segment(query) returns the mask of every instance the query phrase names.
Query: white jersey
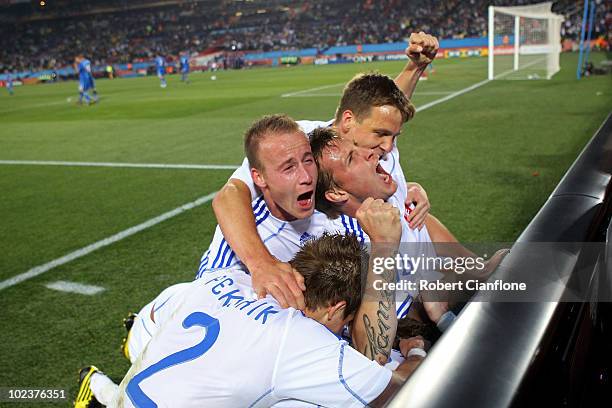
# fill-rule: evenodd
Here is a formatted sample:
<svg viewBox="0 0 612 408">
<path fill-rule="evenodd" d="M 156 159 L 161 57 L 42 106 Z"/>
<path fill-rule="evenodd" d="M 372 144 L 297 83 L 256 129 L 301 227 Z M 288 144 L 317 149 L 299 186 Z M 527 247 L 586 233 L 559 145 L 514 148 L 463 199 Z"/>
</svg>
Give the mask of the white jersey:
<svg viewBox="0 0 612 408">
<path fill-rule="evenodd" d="M 356 219 L 342 214 L 337 219 L 329 219 L 326 214 L 315 210 L 311 217 L 304 219 L 292 221 L 284 221 L 272 216 L 262 195 L 252 202 L 257 231 L 264 244 L 271 254 L 285 263 L 291 260 L 307 240 L 318 238 L 324 233 L 354 234 L 361 242 L 366 244 L 370 242 L 369 237 L 364 231 Z M 246 271 L 240 260 L 227 243 L 219 226 L 217 226 L 209 249 L 202 256 L 196 279 L 199 279 L 218 269 L 238 266 Z M 410 229 L 407 221 L 402 217 L 402 248 L 412 256 L 430 255 L 433 248 L 427 229 L 417 230 Z M 416 291 L 397 292 L 396 293 L 396 307 L 398 318 L 404 317 L 408 312 Z M 412 268 L 398 269 L 398 280 L 413 280 L 417 278 Z M 400 193 L 391 198 L 403 201 Z"/>
<path fill-rule="evenodd" d="M 324 232 L 345 234 L 354 232 L 363 243 L 365 235 L 355 219 L 343 215 L 344 224 L 328 218 L 325 214 L 315 210 L 311 217 L 292 221 L 283 221 L 272 215 L 262 195 L 252 202 L 253 211 L 255 218 L 257 231 L 262 241 L 271 254 L 281 261 L 286 262 L 292 259 L 306 241 L 310 239 L 320 237 Z M 219 226 L 217 226 L 211 243 L 208 249 L 201 258 L 196 279 L 211 271 L 221 268 L 232 267 L 238 265 L 242 266 L 241 261 L 227 243 Z"/>
<path fill-rule="evenodd" d="M 136 316 L 128 337 L 127 342 L 130 362 L 134 363 L 153 336 L 158 331 L 162 324 L 169 316 L 171 312 L 171 308 L 167 307 L 170 299 L 179 294 L 189 286 L 189 283 L 180 283 L 171 286 L 162 291 L 155 299 L 143 307 Z"/>
<path fill-rule="evenodd" d="M 322 325 L 292 308 L 282 309 L 271 296 L 257 301 L 252 289 L 250 276 L 238 269 L 221 269 L 190 283 L 174 293 L 163 307 L 167 312 L 160 327 L 123 379 L 112 406 L 127 407 L 149 406 L 212 407 L 233 407 L 302 406 L 306 404 L 325 406 L 359 407 L 366 405 L 380 395 L 390 381 L 391 371 L 366 358 Z"/>
<path fill-rule="evenodd" d="M 355 234 L 362 242 L 369 243 L 369 239 L 356 219 L 343 215 L 330 221 L 325 214 L 315 210 L 313 216 L 307 219 L 288 222 L 279 220 L 271 215 L 263 199 L 253 182 L 250 172 L 250 166 L 246 157 L 241 165 L 230 178 L 242 180 L 249 188 L 254 199 L 252 204 L 258 232 L 264 244 L 272 255 L 285 263 L 291 259 L 307 239 L 317 238 L 324 232 L 347 234 Z M 402 235 L 401 242 L 411 244 L 403 244 L 401 250 L 412 256 L 435 256 L 435 252 L 426 226 L 419 230 L 410 228 L 406 218 L 410 211 L 405 205 L 407 194 L 407 187 L 404 174 L 400 164 L 399 151 L 395 142 L 393 148 L 380 162 L 383 169 L 391 175 L 398 187 L 396 192 L 388 201 L 401 210 L 402 218 Z M 239 265 L 240 261 L 225 240 L 218 225 L 212 243 L 201 259 L 196 279 L 213 269 Z M 416 291 L 396 292 L 396 302 L 398 318 L 402 318 L 407 314 Z M 309 121 L 303 120 L 296 122 L 308 137 L 315 128 L 332 126 L 333 121 Z M 411 280 L 418 279 L 412 267 L 398 270 L 398 279 Z M 424 245 L 413 245 L 418 242 Z"/>
</svg>

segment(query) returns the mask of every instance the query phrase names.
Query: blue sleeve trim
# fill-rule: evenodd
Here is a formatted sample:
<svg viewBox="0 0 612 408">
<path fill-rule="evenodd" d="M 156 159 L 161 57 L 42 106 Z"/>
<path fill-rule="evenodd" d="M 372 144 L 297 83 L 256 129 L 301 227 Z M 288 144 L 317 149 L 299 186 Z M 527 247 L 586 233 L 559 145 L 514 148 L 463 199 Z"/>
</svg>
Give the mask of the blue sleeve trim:
<svg viewBox="0 0 612 408">
<path fill-rule="evenodd" d="M 264 201 L 260 201 L 257 205 L 257 208 L 254 208 L 254 212 L 256 218 L 257 217 L 267 208 Z"/>
<path fill-rule="evenodd" d="M 356 230 L 354 223 L 353 222 L 353 218 L 347 216 L 348 220 L 351 230 L 353 233 L 354 235 Z"/>
<path fill-rule="evenodd" d="M 273 386 L 272 388 L 267 391 L 258 398 L 251 404 L 250 403 L 249 408 L 252 408 L 264 398 L 268 395 L 273 392 L 274 388 Z"/>
<path fill-rule="evenodd" d="M 195 279 L 197 279 L 202 276 L 201 275 L 207 268 L 209 258 L 210 248 L 204 255 L 202 259 L 199 264 L 198 271 L 196 274 Z"/>
<path fill-rule="evenodd" d="M 407 297 L 402 303 L 397 310 L 397 318 L 399 319 L 403 318 L 406 315 L 409 310 L 412 303 L 412 299 L 413 299 L 411 295 L 408 295 Z"/>
<path fill-rule="evenodd" d="M 224 266 L 224 267 L 228 267 L 231 264 L 234 257 L 235 256 L 235 252 L 233 250 L 230 252 L 230 256 L 229 256 L 227 261 Z"/>
<path fill-rule="evenodd" d="M 172 294 L 171 296 L 166 299 L 162 304 L 157 307 L 155 307 L 153 311 L 154 313 L 161 309 L 173 296 Z"/>
<path fill-rule="evenodd" d="M 360 240 L 363 243 L 365 240 L 364 233 L 362 228 L 359 223 L 357 219 L 354 219 L 355 224 L 357 229 Z"/>
<path fill-rule="evenodd" d="M 341 220 L 343 225 L 345 228 L 345 233 L 347 234 L 351 233 L 350 232 L 349 228 L 346 222 L 345 215 L 342 214 L 341 216 Z"/>
<path fill-rule="evenodd" d="M 344 348 L 346 345 L 346 343 L 342 343 L 341 345 L 339 361 L 338 368 L 338 373 L 339 379 L 341 383 L 350 394 L 362 404 L 367 407 L 368 403 L 351 389 L 345 380 L 342 373 L 344 354 Z"/>
<path fill-rule="evenodd" d="M 221 254 L 224 249 L 224 247 L 226 244 L 225 239 L 223 239 L 216 256 L 212 264 L 212 268 L 215 268 L 215 266 L 217 263 Z"/>
<path fill-rule="evenodd" d="M 270 213 L 267 209 L 264 213 L 264 214 L 260 219 L 256 221 L 256 226 L 259 226 L 270 214 Z"/>
<path fill-rule="evenodd" d="M 210 249 L 209 249 L 200 263 L 199 269 L 196 275 L 196 279 L 200 278 L 205 271 L 223 268 L 230 266 L 235 257 L 235 253 L 224 238 L 223 238 L 214 259 L 211 264 Z M 260 196 L 255 202 L 253 208 L 257 226 L 267 219 L 270 213 L 267 209 L 263 196 Z"/>
<path fill-rule="evenodd" d="M 226 247 L 224 251 L 220 261 L 218 265 L 218 267 L 222 267 L 225 266 L 226 256 L 230 253 L 231 249 L 229 245 L 226 241 Z"/>
<path fill-rule="evenodd" d="M 145 330 L 149 335 L 149 336 L 153 337 L 149 330 L 147 328 L 144 322 L 144 319 L 141 318 L 141 322 L 143 327 Z"/>
</svg>

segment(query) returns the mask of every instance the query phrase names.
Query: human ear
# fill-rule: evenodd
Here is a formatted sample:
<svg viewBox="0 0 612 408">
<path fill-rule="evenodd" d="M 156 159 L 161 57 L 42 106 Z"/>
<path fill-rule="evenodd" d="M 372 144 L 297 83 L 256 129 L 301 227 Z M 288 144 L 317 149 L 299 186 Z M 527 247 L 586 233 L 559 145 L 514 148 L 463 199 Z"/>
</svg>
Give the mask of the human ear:
<svg viewBox="0 0 612 408">
<path fill-rule="evenodd" d="M 335 319 L 339 321 L 344 320 L 344 314 L 346 307 L 346 301 L 341 301 L 337 303 L 328 307 L 328 320 L 331 320 L 330 321 Z"/>
<path fill-rule="evenodd" d="M 349 197 L 348 193 L 340 188 L 335 187 L 325 192 L 325 198 L 330 202 L 339 204 L 343 203 L 347 201 Z"/>
<path fill-rule="evenodd" d="M 340 125 L 341 131 L 344 134 L 348 133 L 353 126 L 353 124 L 356 118 L 351 110 L 346 110 L 342 112 L 342 113 Z"/>
<path fill-rule="evenodd" d="M 255 168 L 251 168 L 251 174 L 254 184 L 261 189 L 265 188 L 267 185 L 263 173 L 259 170 Z"/>
</svg>

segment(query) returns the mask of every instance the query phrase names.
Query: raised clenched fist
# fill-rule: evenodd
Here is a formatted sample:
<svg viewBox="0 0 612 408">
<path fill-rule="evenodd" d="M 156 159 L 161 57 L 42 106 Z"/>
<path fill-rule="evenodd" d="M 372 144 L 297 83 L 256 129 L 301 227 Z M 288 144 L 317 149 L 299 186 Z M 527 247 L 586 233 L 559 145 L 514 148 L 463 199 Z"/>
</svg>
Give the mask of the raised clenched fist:
<svg viewBox="0 0 612 408">
<path fill-rule="evenodd" d="M 356 212 L 356 217 L 363 229 L 369 235 L 371 243 L 399 243 L 402 231 L 400 219 L 400 212 L 396 207 L 379 199 L 367 198 Z"/>
<path fill-rule="evenodd" d="M 418 33 L 413 33 L 410 35 L 408 47 L 406 50 L 406 54 L 414 64 L 423 69 L 435 59 L 439 46 L 437 38 L 422 31 Z"/>
</svg>

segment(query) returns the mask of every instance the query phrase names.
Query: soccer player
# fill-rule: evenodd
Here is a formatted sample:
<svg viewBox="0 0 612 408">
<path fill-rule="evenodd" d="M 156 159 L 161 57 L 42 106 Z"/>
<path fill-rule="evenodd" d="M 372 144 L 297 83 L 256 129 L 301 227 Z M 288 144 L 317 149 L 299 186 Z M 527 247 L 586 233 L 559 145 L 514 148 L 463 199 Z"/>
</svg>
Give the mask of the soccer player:
<svg viewBox="0 0 612 408">
<path fill-rule="evenodd" d="M 338 232 L 358 235 L 362 241 L 367 241 L 368 237 L 354 218 L 354 212 L 333 221 L 325 214 L 314 210 L 314 197 L 317 178 L 316 169 L 306 137 L 300 127 L 305 122 L 299 123 L 284 115 L 272 115 L 255 122 L 245 135 L 245 151 L 248 162 L 254 164 L 245 176 L 263 194 L 252 202 L 252 210 L 255 217 L 258 234 L 269 252 L 276 258 L 284 262 L 291 259 L 304 242 L 325 232 Z M 232 266 L 242 262 L 226 240 L 219 225 L 209 248 L 202 257 L 196 278 L 216 268 Z M 305 160 L 303 165 L 309 172 L 301 183 L 296 178 L 295 185 L 288 185 L 284 166 L 297 171 L 300 160 Z M 389 196 L 382 197 L 377 191 L 369 191 L 372 197 L 386 199 L 397 190 L 403 193 L 398 200 L 407 195 L 407 188 L 400 189 L 393 183 L 394 189 Z M 418 236 L 419 230 L 415 230 L 411 235 L 407 234 L 403 241 L 412 242 L 419 242 Z M 409 116 L 410 105 L 406 104 L 403 108 Z M 281 293 L 273 289 L 275 295 L 282 297 Z"/>
<path fill-rule="evenodd" d="M 297 123 L 285 115 L 272 115 L 255 122 L 245 134 L 245 151 L 248 161 L 253 164 L 249 176 L 263 194 L 253 202 L 252 210 L 255 217 L 258 235 L 270 253 L 277 259 L 284 262 L 290 260 L 304 243 L 327 232 L 334 232 L 356 235 L 361 242 L 370 242 L 370 238 L 355 218 L 356 211 L 332 220 L 324 212 L 314 211 L 316 186 L 318 177 L 309 143 Z M 202 257 L 196 278 L 206 278 L 209 273 L 217 269 L 242 265 L 242 261 L 225 239 L 221 228 L 217 226 L 211 245 Z M 425 243 L 424 248 L 411 248 L 415 255 L 434 252 L 426 228 L 413 230 L 408 227 L 407 221 L 402 220 L 404 225 L 402 242 Z M 371 187 L 370 196 L 387 200 L 392 195 L 397 203 L 405 201 L 406 188 L 400 190 L 394 182 L 392 190 L 385 186 L 387 193 L 382 195 L 376 188 L 380 183 L 368 183 L 366 187 Z M 410 307 L 414 293 L 403 292 L 393 301 L 389 300 L 387 307 L 392 307 L 394 301 L 398 318 L 404 317 Z M 371 346 L 369 338 L 360 337 L 362 327 L 359 321 L 356 331 L 356 345 L 361 348 Z M 379 349 L 377 357 L 384 363 L 392 351 L 390 342 L 384 349 Z M 283 299 L 283 294 L 272 287 L 271 294 L 277 299 Z M 379 319 L 378 311 L 373 310 L 369 321 L 374 322 Z M 300 294 L 303 287 L 296 286 L 291 290 Z M 295 273 L 298 285 L 302 283 L 300 275 Z M 395 319 L 396 315 L 387 314 L 387 319 Z M 403 274 L 413 274 L 412 270 L 403 270 Z M 392 327 L 391 322 L 383 322 L 386 327 Z M 431 317 L 436 324 L 438 319 Z M 395 274 L 390 280 L 395 281 Z"/>
<path fill-rule="evenodd" d="M 188 77 L 190 68 L 189 65 L 189 53 L 185 52 L 181 54 L 180 59 L 181 81 L 187 83 L 185 84 L 189 84 L 189 80 Z"/>
<path fill-rule="evenodd" d="M 300 239 L 305 240 L 314 235 L 316 231 L 324 232 L 329 224 L 327 217 L 323 214 L 319 213 L 315 220 L 310 220 L 315 208 L 314 196 L 317 179 L 317 169 L 307 137 L 294 120 L 285 115 L 271 115 L 254 122 L 245 133 L 244 144 L 245 153 L 252 166 L 247 177 L 261 190 L 262 195 L 254 200 L 252 210 L 256 217 L 259 234 L 274 255 L 285 262 L 292 258 L 300 247 Z M 202 257 L 198 272 L 198 276 L 217 268 L 233 266 L 241 262 L 224 238 L 218 225 L 214 237 L 208 251 Z M 298 246 L 293 243 L 297 238 Z"/>
<path fill-rule="evenodd" d="M 357 145 L 375 149 L 383 156 L 397 149 L 395 140 L 405 119 L 404 114 L 396 106 L 387 104 L 389 100 L 407 100 L 412 94 L 421 74 L 437 54 L 438 44 L 436 38 L 422 33 L 411 35 L 409 45 L 406 52 L 410 60 L 404 69 L 396 78 L 393 87 L 388 82 L 379 80 L 379 75 L 363 75 L 350 82 L 362 89 L 375 89 L 380 85 L 386 87 L 380 93 L 389 93 L 380 102 L 369 98 L 365 101 L 359 101 L 355 98 L 350 86 L 345 89 L 334 119 L 329 121 L 298 121 L 304 133 L 308 134 L 319 126 L 333 126 L 342 137 L 351 140 Z M 303 302 L 301 294 L 296 291 L 298 284 L 290 267 L 272 256 L 258 235 L 251 205 L 252 200 L 256 198 L 258 194 L 249 176 L 250 168 L 246 159 L 242 167 L 236 171 L 213 200 L 213 208 L 228 245 L 240 258 L 252 274 L 254 287 L 259 296 L 263 296 L 267 293 L 282 294 L 277 299 L 282 304 L 297 307 Z M 381 164 L 395 180 L 407 188 L 409 202 L 416 201 L 415 197 L 424 195 L 421 188 L 418 184 L 406 184 L 406 180 L 398 160 L 388 157 Z M 424 221 L 429 209 L 429 201 L 420 199 L 408 218 L 412 227 L 420 227 Z"/>
<path fill-rule="evenodd" d="M 156 55 L 158 56 L 155 59 L 155 63 L 156 67 L 157 75 L 160 80 L 160 87 L 162 88 L 166 88 L 167 84 L 165 77 L 166 73 L 166 62 L 164 57 L 160 55 Z"/>
<path fill-rule="evenodd" d="M 9 94 L 10 95 L 12 96 L 14 94 L 13 87 L 13 78 L 11 72 L 7 69 L 6 71 L 5 69 L 6 83 L 6 87 Z"/>
<path fill-rule="evenodd" d="M 459 245 L 455 237 L 434 217 L 428 214 L 425 220 L 425 226 L 421 229 L 411 229 L 407 220 L 412 209 L 407 204 L 407 192 L 402 183 L 398 183 L 386 172 L 381 164 L 380 157 L 374 150 L 358 147 L 349 140 L 340 137 L 332 127 L 314 129 L 310 141 L 312 152 L 318 165 L 318 182 L 316 190 L 316 208 L 333 219 L 344 216 L 354 217 L 356 211 L 364 200 L 371 197 L 391 203 L 402 212 L 403 220 L 402 243 L 431 243 L 435 242 L 456 243 L 456 253 L 445 253 L 444 256 L 454 256 L 475 257 L 473 253 Z M 423 251 L 436 255 L 423 246 Z M 397 151 L 388 154 L 393 158 Z"/>
<path fill-rule="evenodd" d="M 379 156 L 370 149 L 360 148 L 347 139 L 340 138 L 332 128 L 319 128 L 312 132 L 310 142 L 313 154 L 318 165 L 318 181 L 316 189 L 316 208 L 333 219 L 354 217 L 362 203 L 369 198 L 381 199 L 399 209 L 402 215 L 402 247 L 400 253 L 428 257 L 432 259 L 441 256 L 453 258 L 476 258 L 475 254 L 460 244 L 452 234 L 441 222 L 431 215 L 426 216 L 425 225 L 422 229 L 411 229 L 407 220 L 410 210 L 406 204 L 406 193 L 380 165 Z M 466 277 L 481 279 L 487 278 L 495 269 L 507 253 L 507 250 L 499 250 L 480 269 L 474 268 L 467 271 L 461 270 L 458 274 L 450 276 L 456 278 L 466 271 Z M 415 281 L 419 279 L 430 280 L 438 280 L 446 277 L 441 273 L 423 268 L 419 268 L 418 273 L 411 269 L 398 271 L 400 279 Z M 455 315 L 447 309 L 441 314 L 435 313 L 427 313 L 441 331 L 446 330 L 455 319 Z M 398 307 L 398 317 L 407 311 L 408 304 L 405 308 Z M 427 302 L 426 309 L 436 302 Z M 411 291 L 412 296 L 418 294 Z"/>
<path fill-rule="evenodd" d="M 83 97 L 88 104 L 95 103 L 98 101 L 97 92 L 95 88 L 95 82 L 91 70 L 91 62 L 81 54 L 75 58 L 75 70 L 78 74 L 79 80 L 79 97 L 78 104 L 83 104 Z M 88 94 L 90 89 L 93 93 L 93 97 Z"/>
<path fill-rule="evenodd" d="M 339 335 L 363 307 L 361 278 L 369 264 L 368 277 L 374 274 L 367 254 L 355 236 L 326 235 L 306 243 L 290 262 L 307 281 L 306 310 L 282 309 L 273 298 L 255 299 L 250 276 L 239 269 L 220 269 L 202 279 L 180 286 L 169 298 L 164 293 L 151 305 L 145 318 L 154 322 L 154 333 L 133 364 L 119 387 L 94 367 L 85 369 L 75 407 L 87 406 L 95 398 L 103 404 L 120 407 L 145 406 L 204 406 L 227 407 L 250 406 L 381 406 L 416 368 L 425 355 L 422 339 L 409 339 L 402 344 L 402 349 L 407 350 L 404 361 L 393 371 L 368 359 L 349 346 Z M 398 210 L 380 200 L 367 200 L 357 214 L 362 224 L 376 242 L 383 242 L 397 248 L 401 234 Z"/>
</svg>

